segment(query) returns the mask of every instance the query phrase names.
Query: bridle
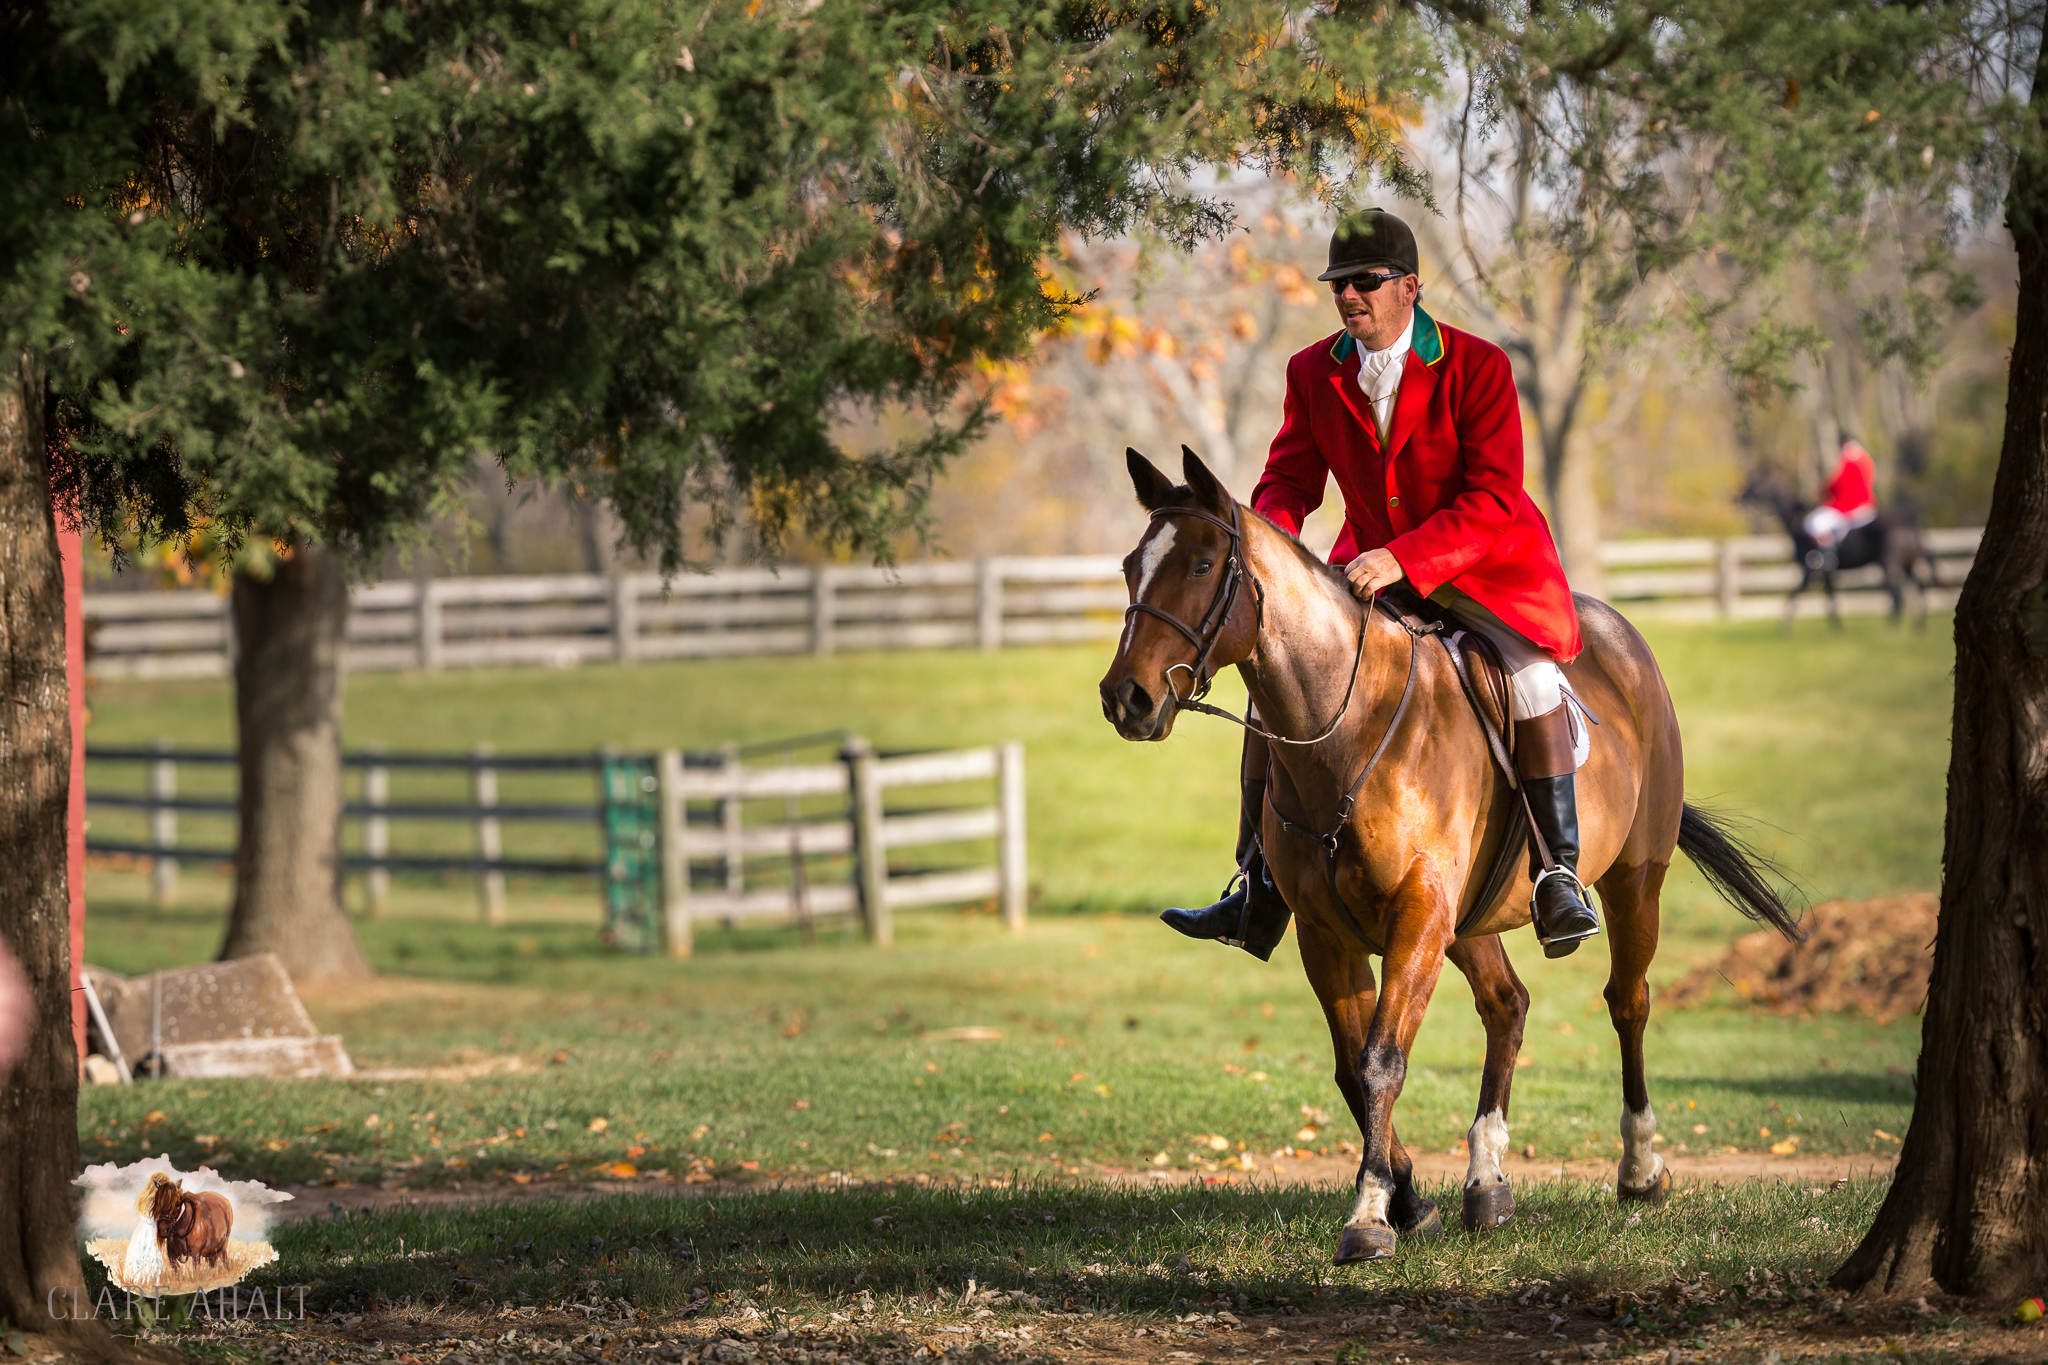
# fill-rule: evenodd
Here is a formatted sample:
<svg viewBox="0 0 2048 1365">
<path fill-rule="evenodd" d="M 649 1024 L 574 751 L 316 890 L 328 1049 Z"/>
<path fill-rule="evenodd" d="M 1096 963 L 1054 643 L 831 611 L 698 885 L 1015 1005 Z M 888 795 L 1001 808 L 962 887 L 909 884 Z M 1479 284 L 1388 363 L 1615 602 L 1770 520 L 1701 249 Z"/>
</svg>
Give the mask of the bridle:
<svg viewBox="0 0 2048 1365">
<path fill-rule="evenodd" d="M 1346 694 L 1327 725 L 1310 739 L 1294 739 L 1277 735 L 1203 700 L 1215 678 L 1207 663 L 1235 607 L 1239 591 L 1248 581 L 1253 591 L 1257 631 L 1263 631 L 1263 589 L 1243 562 L 1243 538 L 1239 506 L 1233 500 L 1229 522 L 1196 507 L 1170 505 L 1153 509 L 1149 518 L 1190 517 L 1218 526 L 1229 538 L 1224 578 L 1197 628 L 1192 628 L 1163 608 L 1144 601 L 1133 601 L 1126 609 L 1126 623 L 1134 613 L 1149 615 L 1167 623 L 1197 650 L 1195 660 L 1169 665 L 1163 676 L 1178 709 L 1192 710 L 1228 721 L 1275 743 L 1304 746 L 1316 744 L 1332 735 L 1348 711 L 1363 660 L 1368 622 L 1375 601 L 1368 601 L 1362 611 L 1353 666 Z M 1190 674 L 1191 690 L 1183 697 L 1176 688 L 1172 676 L 1183 669 Z"/>
<path fill-rule="evenodd" d="M 1186 638 L 1198 653 L 1191 663 L 1176 663 L 1165 669 L 1165 679 L 1179 706 L 1210 710 L 1202 702 L 1215 680 L 1207 663 L 1235 606 L 1240 589 L 1246 581 L 1252 581 L 1259 629 L 1263 629 L 1263 593 L 1245 567 L 1242 555 L 1242 531 L 1235 502 L 1228 522 L 1196 507 L 1163 506 L 1150 512 L 1150 520 L 1176 516 L 1197 518 L 1223 530 L 1229 538 L 1224 578 L 1197 628 L 1192 628 L 1163 608 L 1137 599 L 1126 608 L 1126 623 L 1133 613 L 1150 615 L 1162 621 Z M 1188 670 L 1192 684 L 1189 694 L 1183 698 L 1173 686 L 1173 673 Z"/>
</svg>

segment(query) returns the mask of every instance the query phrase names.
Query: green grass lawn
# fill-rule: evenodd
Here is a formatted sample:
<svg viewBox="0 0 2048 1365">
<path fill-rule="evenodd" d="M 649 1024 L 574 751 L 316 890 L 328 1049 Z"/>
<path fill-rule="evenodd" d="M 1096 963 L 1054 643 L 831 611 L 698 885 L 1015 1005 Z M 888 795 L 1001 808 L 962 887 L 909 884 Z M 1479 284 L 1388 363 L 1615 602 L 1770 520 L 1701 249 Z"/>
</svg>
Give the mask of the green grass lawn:
<svg viewBox="0 0 2048 1365">
<path fill-rule="evenodd" d="M 1326 1034 L 1289 942 L 1272 964 L 1178 938 L 1150 920 L 1158 904 L 1206 900 L 1224 878 L 1233 823 L 1235 732 L 1190 717 L 1168 745 L 1125 745 L 1101 721 L 1093 694 L 1109 648 L 1071 649 L 353 677 L 348 733 L 403 749 L 707 746 L 843 726 L 902 749 L 1022 739 L 1028 750 L 1034 924 L 1019 940 L 983 911 L 901 914 L 897 951 L 878 954 L 829 926 L 809 948 L 780 927 L 705 932 L 692 962 L 626 957 L 598 947 L 594 889 L 515 883 L 510 927 L 483 928 L 461 882 L 403 881 L 391 915 L 359 928 L 384 981 L 364 991 L 314 997 L 315 1018 L 344 1034 L 360 1066 L 421 1065 L 512 1053 L 541 1064 L 535 1072 L 460 1082 L 188 1083 L 88 1092 L 80 1111 L 87 1159 L 225 1156 L 229 1173 L 275 1180 L 390 1177 L 423 1184 L 493 1172 L 568 1178 L 615 1161 L 663 1171 L 1009 1174 L 1216 1161 L 1207 1137 L 1256 1153 L 1292 1144 L 1305 1121 L 1339 1109 Z M 1944 621 L 1922 636 L 1859 620 L 1838 635 L 1811 628 L 1789 643 L 1765 625 L 1654 630 L 1687 732 L 1692 795 L 1761 822 L 1752 833 L 1817 899 L 1937 885 L 1951 662 Z M 1673 1143 L 1754 1149 L 1796 1132 L 1807 1152 L 1893 1151 L 1872 1130 L 1904 1131 L 1919 1021 L 1782 1020 L 1729 1005 L 1654 1013 L 1648 1047 L 1653 1098 Z M 1607 962 L 1601 945 L 1546 963 L 1525 934 L 1509 945 L 1535 996 L 1514 1113 L 1514 1142 L 1557 1157 L 1612 1155 L 1618 1100 L 1615 1042 L 1599 995 Z M 137 874 L 96 869 L 89 878 L 88 957 L 123 972 L 203 959 L 217 949 L 226 882 L 194 872 L 176 907 L 151 910 Z M 1396 1122 L 1412 1146 L 1452 1145 L 1470 1121 L 1482 1041 L 1462 979 L 1450 971 L 1421 1037 Z M 231 742 L 230 694 L 221 683 L 117 683 L 94 692 L 93 742 Z M 1750 927 L 1682 866 L 1666 891 L 1667 930 L 1652 984 L 1667 983 Z M 941 1042 L 938 1031 L 972 1025 L 1000 1030 L 999 1041 Z M 1341 1114 L 1316 1145 L 1353 1136 Z"/>
</svg>

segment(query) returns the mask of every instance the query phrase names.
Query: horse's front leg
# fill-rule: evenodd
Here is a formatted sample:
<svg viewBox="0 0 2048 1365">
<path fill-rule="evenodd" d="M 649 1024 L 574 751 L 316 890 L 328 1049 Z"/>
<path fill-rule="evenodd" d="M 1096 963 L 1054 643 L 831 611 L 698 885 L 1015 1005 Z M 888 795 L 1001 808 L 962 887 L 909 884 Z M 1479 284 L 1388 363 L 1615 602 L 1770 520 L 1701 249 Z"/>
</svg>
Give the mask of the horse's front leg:
<svg viewBox="0 0 2048 1365">
<path fill-rule="evenodd" d="M 1305 969 L 1322 1006 L 1331 1035 L 1336 1062 L 1335 1081 L 1362 1135 L 1366 1127 L 1368 1108 L 1356 1060 L 1362 1055 L 1378 998 L 1369 954 L 1311 923 L 1299 922 L 1299 942 Z M 1397 1233 L 1426 1237 L 1441 1236 L 1444 1227 L 1436 1204 L 1420 1195 L 1413 1185 L 1413 1161 L 1390 1126 L 1388 1164 L 1395 1184 L 1387 1215 Z M 1362 1162 L 1354 1188 L 1362 1188 L 1366 1170 Z"/>
<path fill-rule="evenodd" d="M 1793 633 L 1796 620 L 1798 600 L 1813 582 L 1815 575 L 1813 565 L 1801 563 L 1802 578 L 1788 595 L 1780 628 L 1783 635 L 1789 636 Z"/>
<path fill-rule="evenodd" d="M 1418 865 L 1397 890 L 1385 919 L 1383 978 L 1374 1013 L 1355 1063 L 1362 1104 L 1362 1158 L 1356 1202 L 1340 1236 L 1334 1263 L 1344 1264 L 1391 1255 L 1396 1245 L 1395 1196 L 1412 1178 L 1412 1169 L 1396 1174 L 1392 1110 L 1405 1082 L 1409 1051 L 1442 970 L 1445 950 L 1455 938 L 1452 907 L 1435 872 Z"/>
</svg>

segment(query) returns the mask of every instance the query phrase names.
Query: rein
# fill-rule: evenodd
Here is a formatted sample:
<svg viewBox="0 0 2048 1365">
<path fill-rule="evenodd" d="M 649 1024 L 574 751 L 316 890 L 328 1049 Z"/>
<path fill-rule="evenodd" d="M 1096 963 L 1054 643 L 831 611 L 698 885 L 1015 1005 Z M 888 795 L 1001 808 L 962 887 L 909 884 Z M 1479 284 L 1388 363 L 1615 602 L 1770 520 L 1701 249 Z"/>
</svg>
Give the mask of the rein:
<svg viewBox="0 0 2048 1365">
<path fill-rule="evenodd" d="M 1190 516 L 1217 526 L 1230 536 L 1226 575 L 1198 628 L 1193 629 L 1162 608 L 1138 600 L 1127 607 L 1126 620 L 1135 612 L 1159 618 L 1180 633 L 1198 650 L 1194 662 L 1171 665 L 1164 675 L 1178 707 L 1223 719 L 1274 743 L 1310 747 L 1332 736 L 1348 712 L 1362 665 L 1370 616 L 1377 607 L 1403 628 L 1411 644 L 1406 680 L 1394 713 L 1365 764 L 1339 801 L 1334 822 L 1320 835 L 1288 819 L 1272 801 L 1270 781 L 1267 800 L 1284 831 L 1323 847 L 1331 899 L 1362 943 L 1369 941 L 1336 884 L 1341 834 L 1350 821 L 1358 795 L 1386 753 L 1412 701 L 1418 669 L 1420 637 L 1442 632 L 1442 621 L 1415 622 L 1380 604 L 1377 592 L 1362 607 L 1352 670 L 1344 697 L 1327 724 L 1311 739 L 1295 739 L 1278 735 L 1202 700 L 1214 682 L 1206 663 L 1234 606 L 1242 583 L 1251 581 L 1258 610 L 1258 629 L 1263 631 L 1263 591 L 1242 560 L 1242 534 L 1236 503 L 1229 522 L 1196 508 L 1172 506 L 1153 509 L 1151 517 Z M 1190 671 L 1191 692 L 1183 699 L 1173 687 L 1172 674 L 1181 668 Z"/>
</svg>

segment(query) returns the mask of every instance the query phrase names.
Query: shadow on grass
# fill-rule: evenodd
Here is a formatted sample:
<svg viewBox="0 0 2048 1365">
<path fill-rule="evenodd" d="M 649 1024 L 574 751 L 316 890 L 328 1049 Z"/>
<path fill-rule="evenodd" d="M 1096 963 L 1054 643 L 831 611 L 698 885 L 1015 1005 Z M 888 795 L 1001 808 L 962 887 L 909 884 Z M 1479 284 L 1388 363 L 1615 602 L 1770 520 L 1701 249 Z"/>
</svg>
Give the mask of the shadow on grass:
<svg viewBox="0 0 2048 1365">
<path fill-rule="evenodd" d="M 827 1311 L 856 1299 L 912 1305 L 956 1297 L 973 1283 L 1035 1308 L 1145 1315 L 1224 1305 L 1249 1312 L 1336 1311 L 1421 1292 L 1497 1296 L 1539 1282 L 1583 1296 L 1704 1278 L 1732 1285 L 1763 1269 L 1823 1276 L 1846 1255 L 1872 1215 L 1885 1187 L 1871 1182 L 1813 1194 L 1779 1184 L 1684 1192 L 1661 1209 L 1621 1208 L 1602 1187 L 1558 1182 L 1524 1188 L 1515 1220 L 1500 1230 L 1404 1244 L 1393 1259 L 1362 1267 L 1332 1268 L 1328 1258 L 1348 1201 L 1335 1192 L 1299 1188 L 1132 1188 L 1047 1184 L 955 1188 L 896 1186 L 776 1191 L 720 1198 L 654 1196 L 442 1210 L 407 1209 L 309 1219 L 274 1234 L 281 1261 L 260 1277 L 272 1285 L 305 1285 L 308 1308 L 331 1314 L 403 1305 L 483 1312 L 508 1305 L 555 1307 L 621 1301 L 655 1314 L 714 1304 L 799 1314 Z M 1431 1192 L 1452 1212 L 1458 1192 L 1449 1186 Z"/>
<path fill-rule="evenodd" d="M 1863 1103 L 1912 1103 L 1914 1091 L 1911 1077 L 1878 1072 L 1820 1071 L 1809 1073 L 1752 1078 L 1683 1076 L 1670 1078 L 1665 1084 L 1675 1089 L 1688 1086 L 1746 1092 L 1767 1099 L 1804 1098 L 1818 1100 Z"/>
</svg>

